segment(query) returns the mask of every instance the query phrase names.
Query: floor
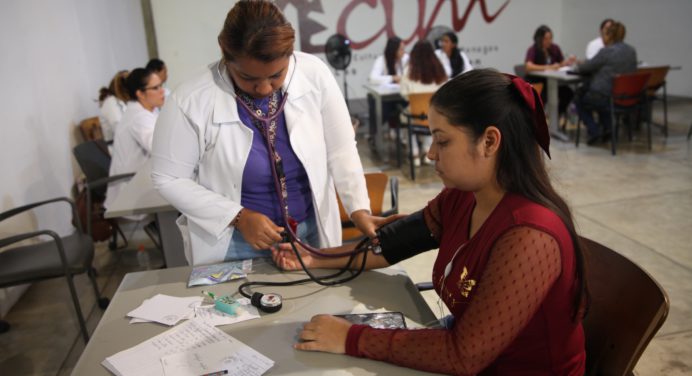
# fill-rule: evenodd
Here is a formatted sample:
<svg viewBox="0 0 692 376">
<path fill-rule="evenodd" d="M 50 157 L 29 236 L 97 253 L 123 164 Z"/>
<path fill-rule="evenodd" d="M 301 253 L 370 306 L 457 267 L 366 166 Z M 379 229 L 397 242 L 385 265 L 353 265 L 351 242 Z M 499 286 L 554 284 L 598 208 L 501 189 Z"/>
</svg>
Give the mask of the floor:
<svg viewBox="0 0 692 376">
<path fill-rule="evenodd" d="M 672 307 L 667 320 L 641 358 L 635 370 L 637 375 L 692 375 L 692 243 L 692 143 L 685 138 L 692 116 L 692 100 L 671 100 L 669 104 L 670 133 L 667 140 L 655 129 L 652 152 L 647 151 L 642 137 L 636 135 L 631 143 L 624 141 L 619 147 L 617 156 L 611 156 L 607 146 L 589 147 L 585 145 L 575 148 L 574 144 L 552 140 L 552 159 L 548 163 L 556 186 L 571 205 L 580 233 L 619 251 L 639 264 L 655 277 L 668 293 Z M 58 279 L 33 284 L 4 319 L 12 323 L 11 331 L 0 335 L 0 375 L 68 375 L 84 348 L 64 281 Z M 405 213 L 419 209 L 442 188 L 430 166 L 419 167 L 416 183 L 411 182 L 402 170 L 392 168 L 371 156 L 365 141 L 359 143 L 364 166 L 370 169 L 380 169 L 399 177 L 400 188 L 399 195 L 400 212 Z M 133 251 L 112 253 L 99 243 L 95 265 L 99 271 L 98 281 L 106 296 L 112 296 L 124 274 L 139 269 Z M 89 330 L 93 331 L 103 313 L 96 305 L 86 276 L 77 276 L 77 283 L 82 306 L 88 321 Z M 402 263 L 415 282 L 428 281 L 436 252 L 430 252 Z M 141 231 L 134 231 L 133 245 L 143 244 L 152 252 L 151 245 Z M 441 314 L 434 293 L 426 292 L 425 296 L 434 312 Z M 656 108 L 654 120 L 662 118 L 660 108 Z"/>
</svg>

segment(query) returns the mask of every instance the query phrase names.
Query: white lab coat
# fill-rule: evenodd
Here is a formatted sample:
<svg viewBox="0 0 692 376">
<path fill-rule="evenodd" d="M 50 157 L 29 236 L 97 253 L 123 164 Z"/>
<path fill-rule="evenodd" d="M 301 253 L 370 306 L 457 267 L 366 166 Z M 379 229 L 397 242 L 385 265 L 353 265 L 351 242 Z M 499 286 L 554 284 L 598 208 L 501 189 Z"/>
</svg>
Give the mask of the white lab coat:
<svg viewBox="0 0 692 376">
<path fill-rule="evenodd" d="M 389 74 L 387 69 L 385 57 L 382 55 L 375 60 L 369 76 L 369 82 L 376 85 L 388 84 L 393 82 L 393 76 Z M 395 66 L 397 76 L 401 77 L 406 66 L 408 65 L 409 55 L 405 53 L 402 57 L 401 61 L 397 64 Z"/>
<path fill-rule="evenodd" d="M 437 49 L 435 53 L 442 65 L 448 77 L 452 79 L 452 71 L 451 62 L 449 58 L 443 50 Z M 473 66 L 471 65 L 470 61 L 467 56 L 463 51 L 459 51 L 460 54 L 463 60 L 464 64 L 464 70 L 460 73 L 465 73 L 471 70 L 473 70 Z"/>
<path fill-rule="evenodd" d="M 102 129 L 104 140 L 109 141 L 114 139 L 115 131 L 117 126 L 121 120 L 128 104 L 113 95 L 109 95 L 102 103 L 100 109 L 100 115 L 99 117 Z"/>
<path fill-rule="evenodd" d="M 244 125 L 240 120 L 231 82 L 224 68 L 219 71 L 216 61 L 202 75 L 178 87 L 167 100 L 160 113 L 155 133 L 152 158 L 152 180 L 161 195 L 184 214 L 178 219 L 188 262 L 193 265 L 219 262 L 223 261 L 234 230 L 229 224 L 240 210 L 243 171 L 248 158 L 255 128 Z M 321 248 L 341 245 L 341 226 L 335 186 L 348 213 L 370 207 L 362 166 L 356 147 L 355 137 L 346 105 L 337 83 L 327 66 L 315 56 L 295 51 L 283 88 L 289 94 L 284 110 L 291 146 L 307 173 L 311 186 Z"/>
<path fill-rule="evenodd" d="M 137 101 L 130 101 L 116 130 L 113 145 L 113 150 L 109 174 L 111 176 L 128 173 L 135 173 L 146 163 L 150 156 L 152 148 L 152 140 L 157 117 L 157 111 L 150 111 L 146 109 Z M 108 209 L 128 180 L 122 180 L 109 184 L 104 205 Z M 130 219 L 140 219 L 144 216 L 137 216 Z"/>
</svg>

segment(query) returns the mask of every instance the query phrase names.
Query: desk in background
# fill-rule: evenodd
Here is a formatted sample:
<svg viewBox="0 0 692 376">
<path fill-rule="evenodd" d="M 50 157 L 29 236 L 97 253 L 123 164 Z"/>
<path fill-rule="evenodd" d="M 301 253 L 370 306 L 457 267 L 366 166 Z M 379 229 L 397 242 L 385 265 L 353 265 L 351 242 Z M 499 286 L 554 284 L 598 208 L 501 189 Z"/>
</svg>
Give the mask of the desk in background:
<svg viewBox="0 0 692 376">
<path fill-rule="evenodd" d="M 400 88 L 398 84 L 385 84 L 383 85 L 367 84 L 364 86 L 368 93 L 374 100 L 374 114 L 371 110 L 369 117 L 370 124 L 374 124 L 375 131 L 374 138 L 375 151 L 379 157 L 384 161 L 388 161 L 389 156 L 384 147 L 384 135 L 388 128 L 382 123 L 382 106 L 383 102 L 394 102 L 403 101 L 403 98 L 400 94 Z"/>
<path fill-rule="evenodd" d="M 278 313 L 262 314 L 262 318 L 217 327 L 273 360 L 276 364 L 265 375 L 424 375 L 429 373 L 398 367 L 382 362 L 342 355 L 297 351 L 292 346 L 303 323 L 318 313 L 356 313 L 380 310 L 403 312 L 409 327 L 420 326 L 416 324 L 436 322 L 436 318 L 405 272 L 396 266 L 390 268 L 367 272 L 344 285 L 326 288 L 312 283 L 300 286 L 261 288 L 255 287 L 252 291 L 277 292 L 283 296 L 283 307 Z M 191 266 L 126 274 L 74 369 L 73 375 L 111 375 L 100 363 L 107 357 L 136 345 L 170 328 L 152 323 L 130 324 L 126 314 L 140 305 L 142 301 L 159 293 L 175 296 L 196 296 L 202 291 L 202 286 L 186 288 Z M 301 272 L 281 273 L 267 261 L 258 258 L 253 265 L 254 272 L 247 279 L 257 281 L 286 281 L 304 278 L 305 274 Z M 205 287 L 209 291 L 219 294 L 235 293 L 242 280 Z"/>
<path fill-rule="evenodd" d="M 151 164 L 148 160 L 129 182 L 128 181 L 105 213 L 105 218 L 111 218 L 141 214 L 154 214 L 158 225 L 166 267 L 184 266 L 188 264 L 184 254 L 182 237 L 175 222 L 178 216 L 178 211 L 163 198 L 154 188 L 150 177 L 151 171 Z"/>
<path fill-rule="evenodd" d="M 539 71 L 527 72 L 527 75 L 538 77 L 546 78 L 547 82 L 548 97 L 547 102 L 548 107 L 549 125 L 550 135 L 562 141 L 568 141 L 569 137 L 559 129 L 558 91 L 558 87 L 560 83 L 574 83 L 578 82 L 582 79 L 579 75 L 569 74 L 565 71 L 553 70 L 555 71 Z"/>
</svg>

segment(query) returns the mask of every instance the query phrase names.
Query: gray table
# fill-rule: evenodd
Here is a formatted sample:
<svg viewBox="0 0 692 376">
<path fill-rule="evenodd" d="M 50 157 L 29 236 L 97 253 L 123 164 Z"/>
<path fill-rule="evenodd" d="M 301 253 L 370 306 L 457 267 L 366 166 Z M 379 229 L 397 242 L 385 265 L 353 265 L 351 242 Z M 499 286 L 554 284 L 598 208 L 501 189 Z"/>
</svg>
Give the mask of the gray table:
<svg viewBox="0 0 692 376">
<path fill-rule="evenodd" d="M 300 286 L 264 288 L 253 288 L 253 291 L 276 292 L 284 297 L 283 307 L 278 313 L 262 314 L 261 318 L 219 327 L 224 331 L 275 361 L 274 367 L 269 370 L 267 375 L 412 375 L 428 374 L 376 361 L 335 354 L 303 352 L 292 348 L 302 324 L 318 313 L 332 313 L 367 312 L 381 310 L 402 312 L 406 317 L 408 327 L 416 327 L 421 324 L 437 322 L 435 317 L 412 282 L 401 268 L 391 267 L 383 270 L 367 272 L 345 285 L 326 288 L 313 283 Z M 191 267 L 180 267 L 169 269 L 131 273 L 125 276 L 74 369 L 73 375 L 106 375 L 110 374 L 100 363 L 107 357 L 138 344 L 169 329 L 161 325 L 147 323 L 139 324 L 128 324 L 127 313 L 141 304 L 143 300 L 159 293 L 175 296 L 194 296 L 200 293 L 202 287 L 186 288 Z M 284 281 L 305 278 L 303 272 L 280 273 L 268 262 L 255 260 L 253 267 L 256 272 L 249 276 L 249 280 Z M 242 280 L 213 286 L 206 289 L 217 294 L 235 293 Z"/>
<path fill-rule="evenodd" d="M 547 83 L 548 97 L 547 103 L 548 107 L 549 125 L 550 132 L 552 136 L 563 141 L 568 141 L 569 137 L 559 129 L 558 90 L 559 83 L 573 83 L 581 81 L 581 77 L 577 75 L 569 74 L 565 71 L 556 71 L 539 71 L 527 72 L 527 75 L 546 78 Z"/>
<path fill-rule="evenodd" d="M 389 101 L 400 101 L 404 99 L 400 94 L 400 90 L 399 85 L 395 84 L 378 85 L 372 84 L 367 84 L 363 87 L 373 96 L 375 103 L 375 118 L 370 120 L 370 122 L 374 122 L 376 130 L 374 137 L 375 150 L 378 156 L 384 161 L 388 161 L 389 156 L 384 147 L 384 135 L 388 128 L 382 123 L 382 103 Z"/>
<path fill-rule="evenodd" d="M 158 224 L 166 267 L 172 267 L 188 265 L 184 252 L 181 234 L 175 222 L 178 216 L 178 211 L 161 196 L 154 188 L 150 177 L 151 171 L 150 161 L 148 161 L 123 188 L 105 213 L 105 218 L 113 218 L 131 215 L 144 214 L 154 214 Z"/>
</svg>

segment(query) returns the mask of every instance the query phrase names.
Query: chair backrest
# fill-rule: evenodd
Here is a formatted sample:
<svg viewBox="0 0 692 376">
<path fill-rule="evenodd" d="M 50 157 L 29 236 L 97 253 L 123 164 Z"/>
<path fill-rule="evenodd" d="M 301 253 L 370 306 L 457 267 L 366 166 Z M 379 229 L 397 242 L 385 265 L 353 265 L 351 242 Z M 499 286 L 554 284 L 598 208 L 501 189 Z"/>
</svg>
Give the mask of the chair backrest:
<svg viewBox="0 0 692 376">
<path fill-rule="evenodd" d="M 80 132 L 84 140 L 85 141 L 100 140 L 104 139 L 101 126 L 100 121 L 98 117 L 93 117 L 82 120 L 79 125 Z"/>
<path fill-rule="evenodd" d="M 378 172 L 374 172 L 372 173 L 366 173 L 365 177 L 370 203 L 370 208 L 372 215 L 379 216 L 384 212 L 383 206 L 386 189 L 389 178 L 386 173 Z M 357 228 L 354 227 L 342 228 L 342 236 L 343 240 L 350 240 L 363 235 Z M 339 208 L 342 224 L 351 221 L 343 206 L 337 193 L 337 197 Z"/>
<path fill-rule="evenodd" d="M 646 67 L 638 68 L 637 73 L 646 73 L 650 74 L 649 80 L 646 84 L 647 96 L 654 96 L 657 90 L 661 88 L 665 82 L 666 77 L 669 70 L 671 66 L 662 66 L 658 67 Z"/>
<path fill-rule="evenodd" d="M 109 176 L 111 157 L 108 151 L 106 143 L 102 140 L 94 140 L 85 142 L 74 147 L 73 153 L 78 163 L 88 182 L 92 182 Z M 104 199 L 107 186 L 95 188 L 93 193 L 96 199 Z"/>
<path fill-rule="evenodd" d="M 624 74 L 616 75 L 613 80 L 612 91 L 612 97 L 615 105 L 622 107 L 627 107 L 639 104 L 642 98 L 643 92 L 649 79 L 650 75 L 649 73 L 630 73 L 628 74 Z"/>
<path fill-rule="evenodd" d="M 518 65 L 514 65 L 513 69 L 516 76 L 523 78 L 525 78 L 526 74 L 526 65 L 524 64 L 516 64 Z"/>
<path fill-rule="evenodd" d="M 409 94 L 409 112 L 415 120 L 415 125 L 429 126 L 427 117 L 431 98 L 434 93 L 430 92 L 426 93 L 415 93 Z"/>
<path fill-rule="evenodd" d="M 531 83 L 531 84 L 536 91 L 539 96 L 540 96 L 544 87 L 544 83 L 540 82 L 534 82 L 536 83 Z"/>
<path fill-rule="evenodd" d="M 586 238 L 581 238 L 584 245 L 587 263 L 586 278 L 591 296 L 591 306 L 583 323 L 586 340 L 586 375 L 627 375 L 631 373 L 645 348 L 666 319 L 669 308 L 668 296 L 658 283 L 644 270 L 624 256 L 607 247 Z"/>
</svg>

